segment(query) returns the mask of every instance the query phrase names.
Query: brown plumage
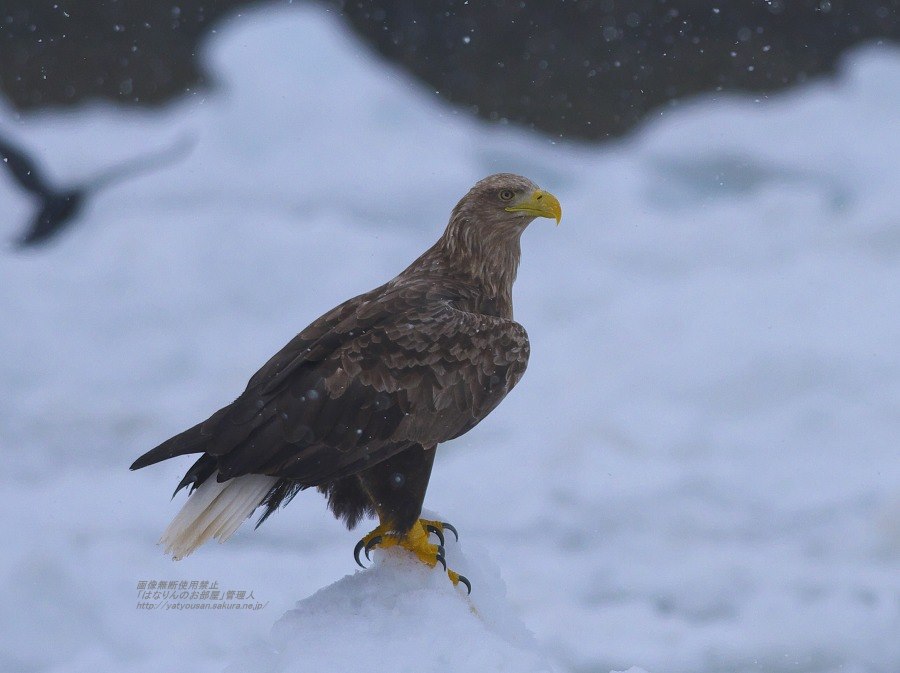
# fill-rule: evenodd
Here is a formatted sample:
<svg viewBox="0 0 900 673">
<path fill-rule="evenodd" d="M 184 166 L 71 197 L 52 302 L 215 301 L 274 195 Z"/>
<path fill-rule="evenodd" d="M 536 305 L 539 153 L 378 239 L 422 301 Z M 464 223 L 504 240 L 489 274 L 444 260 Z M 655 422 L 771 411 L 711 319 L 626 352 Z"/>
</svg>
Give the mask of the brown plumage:
<svg viewBox="0 0 900 673">
<path fill-rule="evenodd" d="M 201 495 L 197 487 L 260 474 L 272 478 L 253 481 L 255 487 L 231 515 L 238 524 L 261 503 L 266 507 L 259 523 L 303 488 L 316 487 L 328 497 L 329 508 L 352 528 L 363 516 L 378 514 L 384 527 L 403 536 L 419 517 L 437 445 L 462 435 L 484 419 L 519 381 L 528 363 L 529 345 L 525 329 L 513 320 L 512 291 L 520 255 L 519 236 L 536 216 L 560 218 L 559 201 L 524 177 L 500 173 L 481 180 L 458 202 L 442 237 L 396 278 L 333 309 L 306 327 L 252 377 L 239 398 L 202 422 L 145 453 L 131 466 L 134 470 L 178 455 L 202 453 L 177 488 L 191 486 L 191 500 Z M 175 533 L 184 536 L 185 525 L 194 527 L 189 540 L 175 543 L 167 530 L 167 546 L 178 558 L 212 536 L 224 538 L 234 532 L 193 514 Z"/>
</svg>

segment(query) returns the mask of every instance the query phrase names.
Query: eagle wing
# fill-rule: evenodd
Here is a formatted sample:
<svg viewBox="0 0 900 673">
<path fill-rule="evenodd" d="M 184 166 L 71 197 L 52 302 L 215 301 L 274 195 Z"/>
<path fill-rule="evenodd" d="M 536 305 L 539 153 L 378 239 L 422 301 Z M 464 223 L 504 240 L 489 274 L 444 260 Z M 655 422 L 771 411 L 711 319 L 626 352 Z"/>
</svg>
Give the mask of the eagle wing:
<svg viewBox="0 0 900 673">
<path fill-rule="evenodd" d="M 133 467 L 140 467 L 179 454 L 203 452 L 216 459 L 219 480 L 250 474 L 263 474 L 293 479 L 306 486 L 314 486 L 360 471 L 416 444 L 432 446 L 465 433 L 492 411 L 525 373 L 529 351 L 525 329 L 514 321 L 460 310 L 447 300 L 428 298 L 408 287 L 379 289 L 337 307 L 304 330 L 254 375 L 243 395 L 204 422 L 161 445 L 138 460 Z"/>
<path fill-rule="evenodd" d="M 45 196 L 52 192 L 52 188 L 46 183 L 38 166 L 20 150 L 0 136 L 0 159 L 8 168 L 13 177 L 25 190 L 40 196 Z"/>
</svg>

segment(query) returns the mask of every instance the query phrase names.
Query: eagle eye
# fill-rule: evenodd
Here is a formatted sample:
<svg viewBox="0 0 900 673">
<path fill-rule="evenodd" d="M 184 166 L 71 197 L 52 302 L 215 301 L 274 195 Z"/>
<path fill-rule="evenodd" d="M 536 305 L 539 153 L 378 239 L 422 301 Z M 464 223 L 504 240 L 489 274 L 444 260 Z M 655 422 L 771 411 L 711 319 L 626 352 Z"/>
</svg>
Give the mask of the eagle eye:
<svg viewBox="0 0 900 673">
<path fill-rule="evenodd" d="M 513 191 L 509 189 L 502 189 L 499 193 L 499 198 L 504 201 L 508 201 L 512 199 L 514 195 Z"/>
</svg>

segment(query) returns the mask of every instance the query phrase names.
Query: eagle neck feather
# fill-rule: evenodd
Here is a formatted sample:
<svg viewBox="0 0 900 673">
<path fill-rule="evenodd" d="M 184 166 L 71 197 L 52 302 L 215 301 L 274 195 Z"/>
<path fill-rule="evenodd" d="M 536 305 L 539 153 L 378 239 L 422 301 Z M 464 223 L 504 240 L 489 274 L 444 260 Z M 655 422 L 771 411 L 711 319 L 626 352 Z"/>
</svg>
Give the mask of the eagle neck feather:
<svg viewBox="0 0 900 673">
<path fill-rule="evenodd" d="M 432 250 L 441 257 L 447 271 L 454 276 L 461 277 L 479 288 L 484 297 L 500 308 L 500 313 L 512 318 L 512 287 L 516 277 L 521 254 L 520 237 L 524 227 L 473 221 L 463 213 L 454 213 L 444 234 Z"/>
</svg>

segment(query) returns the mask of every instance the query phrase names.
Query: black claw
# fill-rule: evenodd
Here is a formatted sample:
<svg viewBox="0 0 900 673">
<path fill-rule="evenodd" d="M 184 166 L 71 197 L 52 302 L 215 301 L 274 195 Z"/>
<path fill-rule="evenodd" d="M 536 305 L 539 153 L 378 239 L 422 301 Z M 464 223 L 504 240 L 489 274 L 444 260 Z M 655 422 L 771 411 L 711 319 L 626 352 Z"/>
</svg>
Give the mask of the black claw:
<svg viewBox="0 0 900 673">
<path fill-rule="evenodd" d="M 360 551 L 364 548 L 365 539 L 363 537 L 356 545 L 354 551 L 354 557 L 358 565 L 362 568 L 366 568 L 360 560 L 359 555 Z"/>
<path fill-rule="evenodd" d="M 454 534 L 456 541 L 458 541 L 459 537 L 457 529 L 451 524 L 446 522 L 442 522 L 443 528 L 449 530 Z M 443 544 L 443 539 L 442 542 Z"/>
<path fill-rule="evenodd" d="M 427 531 L 430 533 L 434 533 L 438 538 L 441 545 L 443 546 L 445 543 L 445 539 L 442 532 L 440 528 L 439 528 L 430 524 L 427 527 Z"/>
<path fill-rule="evenodd" d="M 470 595 L 472 588 L 471 583 L 466 577 L 462 575 L 458 575 L 458 581 L 462 583 L 466 586 L 467 590 L 467 595 Z"/>
<path fill-rule="evenodd" d="M 436 556 L 436 560 L 441 563 L 445 571 L 447 570 L 447 566 L 445 558 L 445 551 L 444 547 L 439 545 L 437 551 Z"/>
<path fill-rule="evenodd" d="M 372 548 L 373 548 L 382 542 L 382 536 L 378 535 L 370 540 L 365 546 L 365 554 L 367 559 L 371 560 L 369 555 Z"/>
</svg>

